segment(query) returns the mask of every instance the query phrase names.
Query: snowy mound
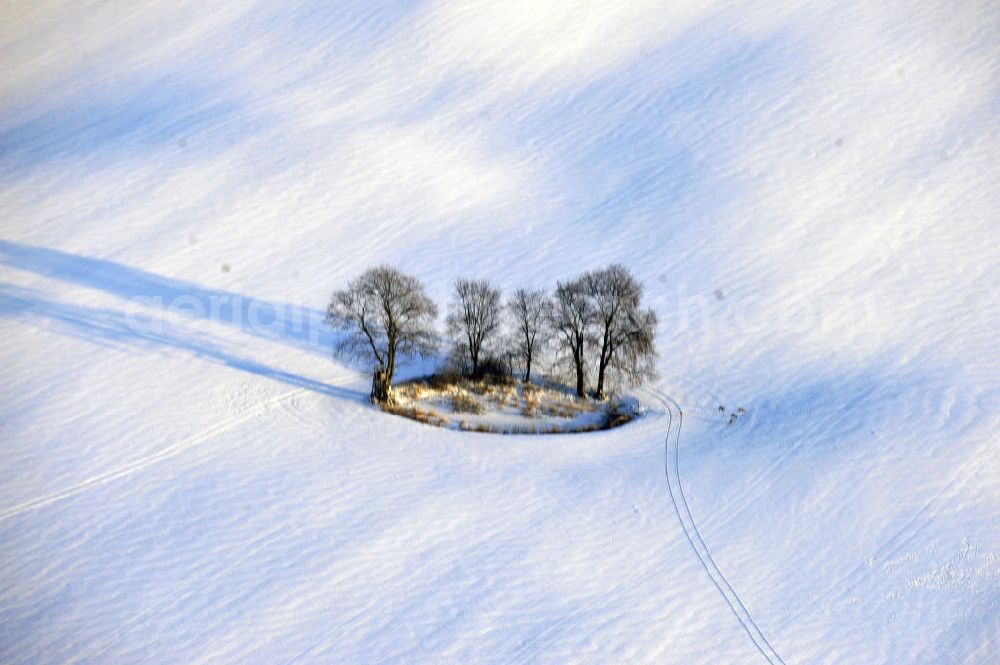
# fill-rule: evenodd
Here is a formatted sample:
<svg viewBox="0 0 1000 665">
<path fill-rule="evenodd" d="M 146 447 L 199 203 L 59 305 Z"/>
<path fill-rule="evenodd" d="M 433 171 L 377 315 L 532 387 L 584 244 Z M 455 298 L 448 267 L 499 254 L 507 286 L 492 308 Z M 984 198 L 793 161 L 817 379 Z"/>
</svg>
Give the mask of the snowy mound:
<svg viewBox="0 0 1000 665">
<path fill-rule="evenodd" d="M 428 380 L 412 381 L 393 389 L 393 402 L 383 409 L 428 424 L 457 430 L 508 434 L 551 434 L 598 431 L 620 426 L 640 415 L 638 401 L 633 398 L 618 398 L 607 402 L 575 397 L 567 388 L 541 386 L 511 381 L 502 383 L 468 380 L 452 381 Z"/>
</svg>

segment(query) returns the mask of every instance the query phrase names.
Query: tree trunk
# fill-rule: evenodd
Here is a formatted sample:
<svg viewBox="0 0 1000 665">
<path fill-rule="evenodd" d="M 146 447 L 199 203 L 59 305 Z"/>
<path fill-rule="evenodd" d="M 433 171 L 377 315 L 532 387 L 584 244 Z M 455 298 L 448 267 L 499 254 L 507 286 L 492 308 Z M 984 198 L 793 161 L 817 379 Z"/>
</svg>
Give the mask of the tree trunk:
<svg viewBox="0 0 1000 665">
<path fill-rule="evenodd" d="M 597 387 L 595 397 L 598 399 L 604 399 L 604 382 L 606 369 L 610 362 L 612 351 L 609 347 L 608 332 L 607 324 L 605 324 L 605 332 L 600 353 L 598 365 L 598 376 Z"/>
<path fill-rule="evenodd" d="M 391 387 L 392 381 L 394 377 L 396 353 L 396 344 L 394 340 L 389 347 L 387 355 L 387 366 L 385 369 L 385 382 L 387 387 L 386 392 L 388 393 Z"/>
<path fill-rule="evenodd" d="M 382 368 L 378 368 L 373 371 L 372 389 L 370 398 L 373 403 L 380 404 L 386 404 L 389 400 L 390 379 L 387 371 Z"/>
<path fill-rule="evenodd" d="M 480 378 L 479 375 L 479 353 L 478 348 L 470 348 L 470 354 L 472 363 L 471 374 L 472 378 L 476 379 Z"/>
<path fill-rule="evenodd" d="M 584 379 L 584 371 L 582 353 L 579 353 L 575 359 L 576 371 L 576 392 L 578 397 L 582 398 L 586 396 L 586 393 Z"/>
<path fill-rule="evenodd" d="M 595 397 L 598 399 L 604 399 L 604 382 L 606 366 L 606 363 L 602 361 L 599 366 L 599 369 L 597 385 Z"/>
<path fill-rule="evenodd" d="M 531 365 L 532 357 L 530 353 L 526 357 L 526 367 L 524 377 L 524 383 L 530 383 Z"/>
</svg>

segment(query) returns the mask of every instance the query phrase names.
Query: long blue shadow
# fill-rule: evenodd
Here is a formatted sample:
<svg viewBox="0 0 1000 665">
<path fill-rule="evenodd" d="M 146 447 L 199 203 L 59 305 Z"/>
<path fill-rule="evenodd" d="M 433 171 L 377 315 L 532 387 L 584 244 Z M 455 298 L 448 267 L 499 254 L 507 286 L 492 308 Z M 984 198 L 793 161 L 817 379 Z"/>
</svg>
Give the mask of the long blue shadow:
<svg viewBox="0 0 1000 665">
<path fill-rule="evenodd" d="M 160 347 L 175 349 L 212 362 L 326 395 L 362 402 L 368 397 L 360 392 L 337 387 L 296 374 L 274 368 L 255 361 L 237 356 L 219 348 L 204 338 L 194 334 L 183 334 L 166 327 L 153 331 L 130 323 L 124 312 L 60 303 L 46 299 L 33 290 L 0 283 L 0 317 L 29 319 L 40 318 L 53 322 L 71 336 L 103 346 L 129 346 L 141 348 Z"/>
<path fill-rule="evenodd" d="M 336 334 L 325 322 L 324 312 L 285 303 L 273 303 L 227 291 L 206 289 L 189 282 L 163 277 L 150 272 L 111 261 L 72 254 L 53 249 L 0 240 L 0 263 L 13 268 L 106 292 L 126 301 L 142 304 L 155 310 L 176 313 L 198 319 L 204 319 L 236 328 L 245 333 L 315 353 L 330 354 Z"/>
</svg>

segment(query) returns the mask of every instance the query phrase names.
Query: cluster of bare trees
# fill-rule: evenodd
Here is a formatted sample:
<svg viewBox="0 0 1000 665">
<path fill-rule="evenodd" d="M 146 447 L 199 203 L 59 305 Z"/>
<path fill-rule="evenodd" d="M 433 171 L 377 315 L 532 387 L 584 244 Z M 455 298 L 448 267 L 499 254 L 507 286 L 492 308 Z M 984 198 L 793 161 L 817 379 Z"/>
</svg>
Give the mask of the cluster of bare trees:
<svg viewBox="0 0 1000 665">
<path fill-rule="evenodd" d="M 642 308 L 643 287 L 627 269 L 618 263 L 559 282 L 552 294 L 536 289 L 518 288 L 505 299 L 501 288 L 485 279 L 456 279 L 446 318 L 447 333 L 453 341 L 451 352 L 466 374 L 475 378 L 515 366 L 526 382 L 531 381 L 532 371 L 542 363 L 575 379 L 576 394 L 584 398 L 591 375 L 596 375 L 595 397 L 601 399 L 611 383 L 637 385 L 654 376 L 656 316 L 652 310 Z M 387 402 L 398 358 L 436 353 L 441 343 L 434 326 L 438 311 L 417 279 L 385 265 L 370 269 L 333 294 L 328 310 L 328 321 L 343 331 L 335 350 L 341 356 L 370 363 L 373 368 L 372 400 Z"/>
</svg>

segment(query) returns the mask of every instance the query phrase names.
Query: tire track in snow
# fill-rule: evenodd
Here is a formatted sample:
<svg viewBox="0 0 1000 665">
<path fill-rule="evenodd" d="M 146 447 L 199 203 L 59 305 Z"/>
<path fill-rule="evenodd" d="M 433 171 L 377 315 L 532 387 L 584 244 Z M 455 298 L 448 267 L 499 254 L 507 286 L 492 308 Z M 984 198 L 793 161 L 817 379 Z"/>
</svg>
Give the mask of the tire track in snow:
<svg viewBox="0 0 1000 665">
<path fill-rule="evenodd" d="M 256 404 L 197 433 L 165 448 L 157 453 L 141 458 L 114 470 L 93 476 L 67 488 L 51 494 L 28 501 L 0 511 L 0 522 L 23 513 L 43 507 L 77 494 L 96 486 L 102 485 L 137 472 L 200 444 L 281 404 L 309 392 L 308 388 L 298 388 Z"/>
<path fill-rule="evenodd" d="M 678 403 L 667 395 L 659 393 L 669 416 L 665 445 L 666 460 L 665 471 L 670 498 L 684 535 L 706 573 L 758 651 L 767 662 L 773 665 L 785 663 L 766 638 L 735 591 L 716 564 L 695 523 L 682 488 L 679 470 L 679 444 L 683 421 L 683 411 Z M 677 425 L 674 429 L 674 408 L 677 414 Z"/>
<path fill-rule="evenodd" d="M 647 391 L 662 403 L 668 417 L 665 449 L 667 460 L 666 472 L 671 499 L 686 539 L 709 577 L 763 658 L 772 665 L 787 665 L 765 637 L 735 591 L 715 563 L 695 523 L 680 484 L 679 467 L 679 443 L 683 420 L 683 412 L 677 401 L 660 391 Z M 529 649 L 535 648 L 551 635 L 593 606 L 612 594 L 613 590 L 604 593 L 581 609 L 550 626 L 539 634 L 519 645 L 509 657 L 502 661 L 506 665 L 524 661 Z M 652 577 L 653 573 L 642 573 L 631 577 L 623 584 L 629 588 Z M 675 409 L 677 414 L 677 427 L 674 429 Z M 755 486 L 762 483 L 765 479 L 759 479 Z M 674 446 L 670 446 L 672 433 Z M 682 513 L 688 518 L 686 522 Z"/>
</svg>

